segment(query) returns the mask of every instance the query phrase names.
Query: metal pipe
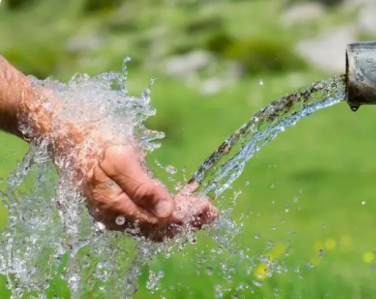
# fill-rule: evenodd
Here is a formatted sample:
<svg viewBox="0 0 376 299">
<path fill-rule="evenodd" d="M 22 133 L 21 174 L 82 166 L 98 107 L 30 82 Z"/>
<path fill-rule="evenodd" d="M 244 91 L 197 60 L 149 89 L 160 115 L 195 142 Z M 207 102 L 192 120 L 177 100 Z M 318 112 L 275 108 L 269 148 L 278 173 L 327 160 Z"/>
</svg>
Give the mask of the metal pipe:
<svg viewBox="0 0 376 299">
<path fill-rule="evenodd" d="M 376 42 L 360 42 L 347 45 L 346 54 L 346 91 L 347 101 L 353 111 L 357 111 L 361 105 L 376 105 Z"/>
</svg>

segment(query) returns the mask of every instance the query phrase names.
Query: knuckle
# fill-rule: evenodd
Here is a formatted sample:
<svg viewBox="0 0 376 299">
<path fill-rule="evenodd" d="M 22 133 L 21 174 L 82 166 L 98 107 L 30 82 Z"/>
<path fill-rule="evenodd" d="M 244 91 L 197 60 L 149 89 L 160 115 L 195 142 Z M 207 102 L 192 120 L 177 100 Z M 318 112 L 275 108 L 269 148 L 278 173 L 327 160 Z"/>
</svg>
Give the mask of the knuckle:
<svg viewBox="0 0 376 299">
<path fill-rule="evenodd" d="M 135 189 L 133 193 L 133 197 L 132 200 L 138 203 L 144 203 L 150 198 L 152 194 L 152 190 L 153 190 L 150 184 L 144 183 L 140 183 Z"/>
<path fill-rule="evenodd" d="M 100 190 L 94 190 L 93 193 L 93 200 L 94 204 L 98 209 L 103 210 L 118 210 L 121 204 L 121 199 L 120 195 L 116 196 L 110 196 L 112 195 L 107 193 Z"/>
</svg>

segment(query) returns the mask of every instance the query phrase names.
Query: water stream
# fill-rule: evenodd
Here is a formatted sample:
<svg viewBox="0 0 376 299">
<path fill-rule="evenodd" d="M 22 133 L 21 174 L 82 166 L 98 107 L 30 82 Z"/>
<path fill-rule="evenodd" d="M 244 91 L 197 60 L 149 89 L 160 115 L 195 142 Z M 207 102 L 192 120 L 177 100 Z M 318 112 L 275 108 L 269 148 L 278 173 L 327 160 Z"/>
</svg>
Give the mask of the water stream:
<svg viewBox="0 0 376 299">
<path fill-rule="evenodd" d="M 274 139 L 279 133 L 296 124 L 299 120 L 304 118 L 321 109 L 329 107 L 338 103 L 345 99 L 345 75 L 335 77 L 315 83 L 310 86 L 304 88 L 295 93 L 287 95 L 271 103 L 251 117 L 250 119 L 219 146 L 217 150 L 210 155 L 202 164 L 193 176 L 190 182 L 195 181 L 200 184 L 199 193 L 218 196 L 232 184 L 241 174 L 246 164 L 252 156 L 264 146 Z"/>
<path fill-rule="evenodd" d="M 54 164 L 48 153 L 46 142 L 41 140 L 30 143 L 30 148 L 24 159 L 10 175 L 8 187 L 0 196 L 9 211 L 9 223 L 2 235 L 0 250 L 0 273 L 7 278 L 7 286 L 12 292 L 12 298 L 131 298 L 137 290 L 138 279 L 145 264 L 152 261 L 156 255 L 162 255 L 167 259 L 176 254 L 184 255 L 184 249 L 187 244 L 200 248 L 192 234 L 186 234 L 159 244 L 127 236 L 123 233 L 106 231 L 100 226 L 94 224 L 77 187 L 72 180 L 71 171 L 67 168 L 57 174 Z M 344 99 L 345 87 L 344 78 L 339 76 L 312 85 L 296 93 L 284 97 L 272 103 L 257 113 L 218 148 L 201 166 L 191 179 L 201 183 L 200 192 L 207 195 L 219 195 L 237 179 L 253 154 L 287 128 L 303 118 L 320 109 L 334 105 Z M 99 76 L 76 75 L 66 84 L 50 79 L 42 81 L 33 79 L 37 85 L 50 89 L 63 102 L 62 117 L 75 121 L 84 121 L 98 125 L 98 129 L 104 134 L 112 132 L 124 137 L 136 135 L 142 148 L 146 151 L 152 151 L 160 146 L 154 141 L 164 137 L 163 133 L 146 129 L 143 124 L 144 120 L 156 112 L 150 105 L 150 89 L 146 89 L 139 98 L 128 95 L 125 82 L 127 74 L 125 66 L 122 74 L 103 74 Z M 207 275 L 211 275 L 214 267 L 221 267 L 221 275 L 227 280 L 236 271 L 250 273 L 261 262 L 267 265 L 268 275 L 286 270 L 283 265 L 283 260 L 252 256 L 241 250 L 233 240 L 242 229 L 231 218 L 231 208 L 224 211 L 219 219 L 212 226 L 205 229 L 201 236 L 210 239 L 215 249 L 210 249 L 211 255 L 198 248 L 196 254 L 198 265 L 206 265 Z M 164 276 L 163 272 L 150 271 L 147 286 L 151 291 L 158 289 L 158 281 Z M 216 286 L 217 299 L 226 291 L 226 286 Z M 213 265 L 224 252 L 231 252 L 218 266 Z M 238 289 L 251 289 L 261 283 L 256 280 L 253 286 L 239 284 Z M 68 285 L 69 289 L 57 291 L 56 285 Z M 233 202 L 240 193 L 234 193 Z"/>
</svg>

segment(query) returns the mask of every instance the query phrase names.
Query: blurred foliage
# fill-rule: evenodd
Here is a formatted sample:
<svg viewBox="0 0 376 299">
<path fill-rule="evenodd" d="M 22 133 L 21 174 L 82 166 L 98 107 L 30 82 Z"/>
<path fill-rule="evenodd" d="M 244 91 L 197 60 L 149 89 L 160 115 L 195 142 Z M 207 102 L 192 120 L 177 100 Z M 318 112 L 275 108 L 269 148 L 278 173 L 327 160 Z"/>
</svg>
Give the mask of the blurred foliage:
<svg viewBox="0 0 376 299">
<path fill-rule="evenodd" d="M 344 0 L 288 0 L 288 3 L 298 3 L 311 2 L 315 2 L 323 4 L 327 6 L 333 6 L 338 5 L 344 2 L 342 1 Z"/>
<path fill-rule="evenodd" d="M 110 11 L 119 7 L 124 1 L 125 0 L 86 0 L 84 3 L 84 11 L 87 12 L 103 12 Z"/>
<path fill-rule="evenodd" d="M 81 1 L 82 6 L 85 12 L 104 12 L 109 11 L 118 7 L 123 3 L 124 3 L 124 0 L 83 0 L 85 1 Z M 29 7 L 37 5 L 38 1 L 36 0 L 7 0 L 5 3 L 10 10 L 23 10 Z M 56 0 L 51 0 L 54 1 Z"/>
<path fill-rule="evenodd" d="M 230 29 L 235 23 L 232 15 L 224 14 L 230 2 L 219 0 L 218 5 L 209 1 L 183 1 L 161 6 L 165 1 L 142 0 L 138 1 L 106 0 L 66 0 L 62 6 L 55 0 L 7 0 L 7 9 L 0 10 L 0 32 L 5 42 L 0 45 L 0 50 L 2 54 L 26 72 L 43 78 L 53 74 L 66 79 L 72 67 L 91 73 L 96 70 L 105 71 L 113 69 L 126 54 L 131 55 L 133 67 L 141 67 L 147 63 L 148 67 L 160 68 L 160 63 L 172 56 L 178 55 L 198 49 L 208 50 L 219 58 L 218 63 L 225 60 L 232 60 L 242 65 L 246 73 L 274 72 L 303 69 L 305 65 L 292 49 L 291 36 L 287 29 L 276 26 L 269 29 L 274 31 L 274 35 L 263 36 L 252 30 L 244 30 L 245 34 L 239 36 L 238 32 L 243 32 L 242 27 Z M 258 2 L 237 1 L 232 4 L 253 11 L 259 6 Z M 238 12 L 239 18 L 235 21 L 241 26 L 249 21 L 247 15 L 240 16 Z M 266 20 L 260 19 L 260 26 L 267 24 Z M 274 8 L 272 12 L 277 17 L 278 9 Z M 43 29 L 47 26 L 48 30 Z"/>
<path fill-rule="evenodd" d="M 239 62 L 242 66 L 244 71 L 248 74 L 253 74 L 261 72 L 282 72 L 288 70 L 302 70 L 306 65 L 303 59 L 296 55 L 291 48 L 291 45 L 280 40 L 262 36 L 239 40 L 230 40 L 230 38 L 225 36 L 217 36 L 218 40 L 211 40 L 210 49 L 215 50 L 219 50 L 219 53 L 223 58 Z M 221 42 L 220 39 L 224 40 L 228 39 L 225 43 Z"/>
<path fill-rule="evenodd" d="M 34 5 L 35 3 L 36 2 L 32 0 L 26 1 L 28 0 L 8 0 L 10 1 L 6 1 L 5 4 L 11 10 L 18 10 L 23 9 L 28 6 Z"/>
</svg>

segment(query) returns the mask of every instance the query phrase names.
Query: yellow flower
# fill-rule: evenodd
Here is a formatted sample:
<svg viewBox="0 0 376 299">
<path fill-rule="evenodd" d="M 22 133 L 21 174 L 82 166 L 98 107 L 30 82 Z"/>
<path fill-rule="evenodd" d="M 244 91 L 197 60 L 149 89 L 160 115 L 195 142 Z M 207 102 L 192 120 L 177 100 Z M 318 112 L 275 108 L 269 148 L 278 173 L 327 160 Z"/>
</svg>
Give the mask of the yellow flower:
<svg viewBox="0 0 376 299">
<path fill-rule="evenodd" d="M 365 252 L 363 255 L 363 261 L 366 263 L 372 263 L 374 260 L 374 253 L 369 251 L 370 252 Z"/>
<path fill-rule="evenodd" d="M 262 263 L 256 267 L 254 274 L 255 276 L 258 280 L 262 280 L 266 278 L 267 276 L 268 271 L 268 267 L 266 263 Z"/>
<path fill-rule="evenodd" d="M 327 250 L 332 250 L 337 246 L 337 242 L 332 238 L 328 238 L 325 242 L 325 246 Z"/>
</svg>

